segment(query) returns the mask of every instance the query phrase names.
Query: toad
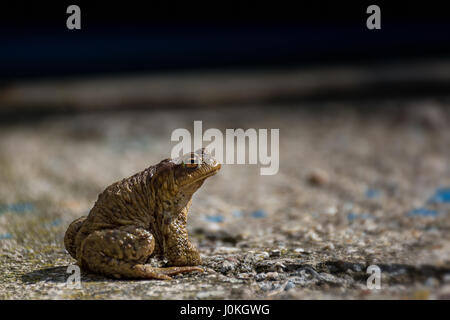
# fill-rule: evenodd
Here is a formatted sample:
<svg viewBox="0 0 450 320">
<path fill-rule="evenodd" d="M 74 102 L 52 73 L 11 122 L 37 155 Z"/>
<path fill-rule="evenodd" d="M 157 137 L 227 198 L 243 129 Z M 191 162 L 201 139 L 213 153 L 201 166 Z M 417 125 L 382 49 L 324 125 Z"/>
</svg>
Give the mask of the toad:
<svg viewBox="0 0 450 320">
<path fill-rule="evenodd" d="M 197 271 L 202 271 L 200 253 L 189 241 L 186 227 L 188 211 L 192 201 L 192 196 L 202 185 L 207 178 L 217 173 L 221 166 L 204 148 L 178 158 L 162 160 L 159 164 L 150 167 L 130 177 L 112 184 L 101 193 L 88 215 L 77 219 L 70 224 L 65 234 L 64 240 L 65 248 L 84 270 L 116 278 L 162 279 L 169 280 L 172 275 Z M 149 264 L 149 259 L 154 257 L 167 259 L 167 265 L 163 267 L 155 267 Z"/>
</svg>

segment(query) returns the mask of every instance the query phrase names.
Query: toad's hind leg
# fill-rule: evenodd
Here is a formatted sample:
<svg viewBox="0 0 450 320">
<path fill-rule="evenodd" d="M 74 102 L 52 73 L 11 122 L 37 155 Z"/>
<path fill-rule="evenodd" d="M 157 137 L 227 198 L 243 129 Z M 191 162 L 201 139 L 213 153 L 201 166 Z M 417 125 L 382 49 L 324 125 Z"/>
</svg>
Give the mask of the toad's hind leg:
<svg viewBox="0 0 450 320">
<path fill-rule="evenodd" d="M 75 239 L 79 231 L 87 217 L 83 216 L 73 221 L 69 226 L 65 234 L 64 240 L 64 244 L 66 249 L 72 257 L 76 259 L 76 250 Z"/>
<path fill-rule="evenodd" d="M 166 280 L 171 279 L 170 276 L 181 273 L 196 271 L 202 271 L 202 269 L 197 267 L 179 267 L 157 268 L 151 266 L 145 263 L 154 250 L 155 241 L 151 233 L 140 227 L 130 226 L 120 228 L 96 231 L 88 236 L 83 242 L 81 246 L 81 251 L 78 258 L 81 267 L 94 272 L 117 278 L 161 279 Z"/>
</svg>

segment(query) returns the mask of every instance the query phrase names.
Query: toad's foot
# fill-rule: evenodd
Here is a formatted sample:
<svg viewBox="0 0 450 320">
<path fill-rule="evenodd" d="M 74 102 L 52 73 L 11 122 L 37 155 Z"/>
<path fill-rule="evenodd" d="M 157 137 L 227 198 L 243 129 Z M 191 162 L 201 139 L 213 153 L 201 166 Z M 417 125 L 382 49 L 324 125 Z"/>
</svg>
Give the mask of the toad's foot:
<svg viewBox="0 0 450 320">
<path fill-rule="evenodd" d="M 135 278 L 152 279 L 169 280 L 173 279 L 169 276 L 171 276 L 183 273 L 196 272 L 201 272 L 205 271 L 202 268 L 193 266 L 173 267 L 164 267 L 160 268 L 152 267 L 148 265 L 136 265 L 132 268 L 135 272 Z"/>
<path fill-rule="evenodd" d="M 197 271 L 203 271 L 201 268 L 193 266 L 176 266 L 159 268 L 153 267 L 145 263 L 153 252 L 155 245 L 155 241 L 153 235 L 146 230 L 139 227 L 130 226 L 113 229 L 96 231 L 89 235 L 83 242 L 77 259 L 82 267 L 93 272 L 103 274 L 114 278 L 145 279 L 156 279 L 169 280 L 171 275 Z"/>
</svg>

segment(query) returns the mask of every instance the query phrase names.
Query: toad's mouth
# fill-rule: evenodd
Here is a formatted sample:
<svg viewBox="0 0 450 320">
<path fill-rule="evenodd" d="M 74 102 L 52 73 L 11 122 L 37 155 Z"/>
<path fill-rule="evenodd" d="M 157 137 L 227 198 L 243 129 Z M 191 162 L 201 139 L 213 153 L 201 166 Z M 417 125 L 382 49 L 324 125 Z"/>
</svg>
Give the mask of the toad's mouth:
<svg viewBox="0 0 450 320">
<path fill-rule="evenodd" d="M 212 170 L 204 174 L 198 176 L 193 179 L 186 182 L 183 186 L 187 186 L 195 183 L 206 179 L 211 176 L 215 175 L 219 170 L 221 167 L 220 163 L 219 165 L 218 163 L 215 168 Z"/>
</svg>

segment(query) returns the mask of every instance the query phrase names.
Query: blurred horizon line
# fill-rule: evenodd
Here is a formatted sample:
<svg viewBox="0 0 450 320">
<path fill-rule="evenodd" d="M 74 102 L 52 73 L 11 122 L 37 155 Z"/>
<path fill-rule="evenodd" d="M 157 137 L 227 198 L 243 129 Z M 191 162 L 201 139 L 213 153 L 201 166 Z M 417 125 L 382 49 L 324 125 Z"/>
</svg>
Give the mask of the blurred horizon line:
<svg viewBox="0 0 450 320">
<path fill-rule="evenodd" d="M 0 115 L 6 115 L 15 113 L 85 111 L 125 109 L 154 109 L 164 107 L 200 107 L 225 106 L 235 104 L 283 104 L 301 101 L 316 101 L 375 98 L 398 98 L 406 95 L 427 97 L 448 96 L 450 92 L 450 59 L 436 60 L 432 61 L 417 59 L 413 61 L 398 61 L 379 64 L 326 66 L 311 68 L 243 70 L 238 69 L 195 72 L 178 72 L 155 74 L 104 75 L 61 79 L 19 81 L 0 86 Z"/>
</svg>

